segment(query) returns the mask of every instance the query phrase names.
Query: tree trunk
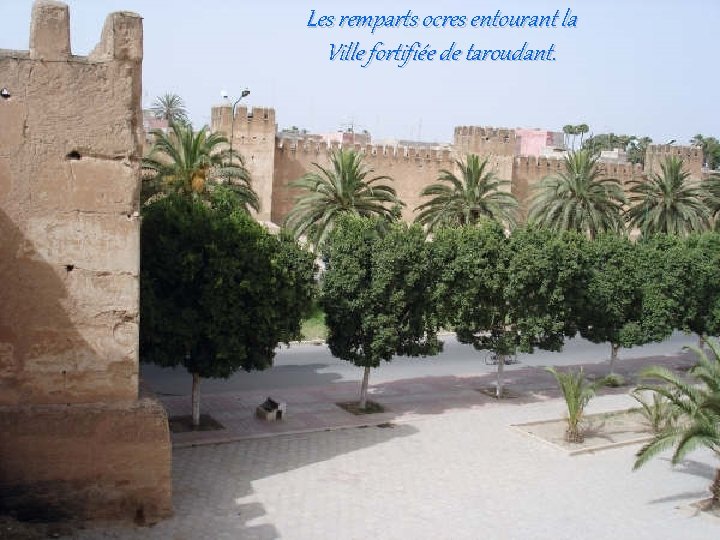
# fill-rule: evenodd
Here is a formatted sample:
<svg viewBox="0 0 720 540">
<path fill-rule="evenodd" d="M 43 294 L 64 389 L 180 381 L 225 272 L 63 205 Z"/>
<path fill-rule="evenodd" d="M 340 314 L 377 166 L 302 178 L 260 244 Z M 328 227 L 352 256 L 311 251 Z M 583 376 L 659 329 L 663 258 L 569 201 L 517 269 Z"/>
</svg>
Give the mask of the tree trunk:
<svg viewBox="0 0 720 540">
<path fill-rule="evenodd" d="M 614 370 L 616 359 L 617 361 L 618 352 L 620 347 L 619 344 L 613 343 L 611 342 L 610 346 L 611 346 L 610 369 L 610 374 L 614 374 Z"/>
<path fill-rule="evenodd" d="M 497 378 L 496 395 L 497 399 L 501 399 L 503 397 L 504 387 L 504 381 L 503 376 L 504 374 L 505 356 L 504 354 L 497 354 L 498 361 Z"/>
<path fill-rule="evenodd" d="M 712 504 L 715 506 L 720 506 L 720 468 L 717 468 L 714 480 L 710 487 L 710 489 L 712 496 Z"/>
<path fill-rule="evenodd" d="M 360 396 L 359 409 L 365 409 L 367 405 L 367 394 L 369 374 L 371 369 L 368 365 L 364 369 L 364 373 L 361 387 Z"/>
<path fill-rule="evenodd" d="M 200 377 L 199 373 L 192 373 L 193 380 L 192 389 L 192 423 L 194 428 L 199 427 L 200 423 L 200 396 L 199 391 Z"/>
</svg>

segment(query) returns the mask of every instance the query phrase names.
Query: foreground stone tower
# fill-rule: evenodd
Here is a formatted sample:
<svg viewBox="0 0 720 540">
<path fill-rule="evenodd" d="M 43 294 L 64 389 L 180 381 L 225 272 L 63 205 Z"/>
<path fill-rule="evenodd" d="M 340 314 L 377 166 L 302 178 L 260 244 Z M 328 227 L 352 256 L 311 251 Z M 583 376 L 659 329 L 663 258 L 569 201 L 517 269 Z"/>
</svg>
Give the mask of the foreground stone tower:
<svg viewBox="0 0 720 540">
<path fill-rule="evenodd" d="M 61 3 L 44 0 L 33 5 L 29 52 L 0 50 L 0 245 L 0 501 L 0 513 L 12 513 L 21 519 L 122 518 L 151 521 L 171 513 L 170 445 L 166 413 L 156 402 L 138 399 L 139 250 L 139 187 L 141 108 L 142 19 L 135 13 L 114 13 L 107 18 L 100 43 L 88 57 L 71 56 L 68 7 Z"/>
</svg>

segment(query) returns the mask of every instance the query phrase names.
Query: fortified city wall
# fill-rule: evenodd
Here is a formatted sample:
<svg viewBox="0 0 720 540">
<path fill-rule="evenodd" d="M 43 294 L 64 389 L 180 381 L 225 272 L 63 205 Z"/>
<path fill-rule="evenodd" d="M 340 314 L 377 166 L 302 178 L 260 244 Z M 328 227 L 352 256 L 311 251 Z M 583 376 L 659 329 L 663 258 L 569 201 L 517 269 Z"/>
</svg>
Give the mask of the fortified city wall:
<svg viewBox="0 0 720 540">
<path fill-rule="evenodd" d="M 138 399 L 139 251 L 139 198 L 141 119 L 142 18 L 126 12 L 109 14 L 96 49 L 87 57 L 71 55 L 68 7 L 60 2 L 41 0 L 33 5 L 29 51 L 0 50 L 0 85 L 9 95 L 0 98 L 0 281 L 0 509 L 25 519 L 126 518 L 149 522 L 171 513 L 171 453 L 166 413 L 157 402 Z"/>
<path fill-rule="evenodd" d="M 470 152 L 488 158 L 491 169 L 500 179 L 511 180 L 509 190 L 519 198 L 521 219 L 525 218 L 533 187 L 542 178 L 563 170 L 563 162 L 561 158 L 518 155 L 520 140 L 513 129 L 472 126 L 455 127 L 451 150 L 429 150 L 423 147 L 403 146 L 355 145 L 346 147 L 365 153 L 365 163 L 374 170 L 374 175 L 387 175 L 393 179 L 392 185 L 405 205 L 402 215 L 405 220 L 412 220 L 416 215 L 414 209 L 425 201 L 419 196 L 423 188 L 437 182 L 438 173 L 443 169 L 456 171 L 455 160 L 462 159 Z M 330 152 L 338 148 L 340 144 L 320 142 L 314 137 L 287 138 L 276 136 L 275 110 L 267 108 L 255 108 L 249 114 L 244 107 L 237 110 L 234 128 L 234 147 L 244 156 L 252 176 L 253 186 L 261 196 L 262 206 L 259 219 L 281 224 L 292 207 L 298 193 L 289 187 L 289 183 L 316 169 L 313 164 L 327 165 Z M 605 176 L 618 179 L 627 190 L 632 180 L 641 179 L 651 172 L 660 172 L 660 162 L 672 154 L 683 159 L 687 169 L 694 178 L 703 178 L 701 149 L 684 146 L 652 145 L 647 150 L 645 167 L 628 163 L 601 163 Z M 231 133 L 231 106 L 224 105 L 213 108 L 211 130 Z"/>
</svg>

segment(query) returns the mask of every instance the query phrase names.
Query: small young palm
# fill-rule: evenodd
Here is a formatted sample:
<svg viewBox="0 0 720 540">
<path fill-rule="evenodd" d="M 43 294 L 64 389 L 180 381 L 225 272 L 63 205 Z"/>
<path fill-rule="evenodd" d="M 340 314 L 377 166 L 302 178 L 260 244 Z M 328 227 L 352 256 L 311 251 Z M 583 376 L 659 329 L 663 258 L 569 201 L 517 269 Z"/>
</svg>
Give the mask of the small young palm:
<svg viewBox="0 0 720 540">
<path fill-rule="evenodd" d="M 649 424 L 654 434 L 656 434 L 673 425 L 677 418 L 677 414 L 671 403 L 661 395 L 655 392 L 652 393 L 652 401 L 647 400 L 642 392 L 634 391 L 630 394 L 640 405 L 638 411 L 645 419 Z"/>
<path fill-rule="evenodd" d="M 567 406 L 568 412 L 567 420 L 566 441 L 573 443 L 579 443 L 583 442 L 584 438 L 582 427 L 582 422 L 585 408 L 600 387 L 604 385 L 604 380 L 593 382 L 588 381 L 581 367 L 578 372 L 570 371 L 564 372 L 556 370 L 554 367 L 549 367 L 545 370 L 552 373 L 558 384 Z"/>
</svg>

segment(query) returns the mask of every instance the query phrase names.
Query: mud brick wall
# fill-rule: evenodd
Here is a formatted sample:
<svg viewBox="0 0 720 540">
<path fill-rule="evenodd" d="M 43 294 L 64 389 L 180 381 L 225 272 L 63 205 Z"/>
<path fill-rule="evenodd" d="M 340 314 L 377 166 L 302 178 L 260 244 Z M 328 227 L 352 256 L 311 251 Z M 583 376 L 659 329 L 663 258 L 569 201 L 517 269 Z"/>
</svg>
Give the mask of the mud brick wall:
<svg viewBox="0 0 720 540">
<path fill-rule="evenodd" d="M 138 401 L 139 261 L 139 198 L 141 119 L 142 18 L 132 13 L 113 13 L 107 18 L 98 47 L 87 57 L 71 55 L 68 7 L 60 2 L 41 0 L 33 5 L 29 51 L 0 50 L 0 87 L 6 90 L 0 98 L 0 373 L 0 512 L 11 512 L 22 518 L 133 518 L 150 522 L 171 512 L 170 448 L 166 414 L 156 402 Z"/>
</svg>

